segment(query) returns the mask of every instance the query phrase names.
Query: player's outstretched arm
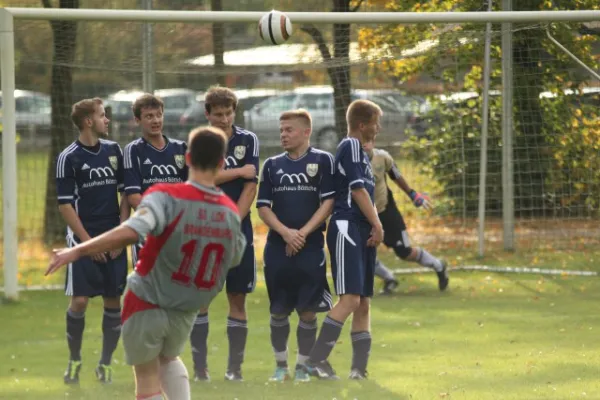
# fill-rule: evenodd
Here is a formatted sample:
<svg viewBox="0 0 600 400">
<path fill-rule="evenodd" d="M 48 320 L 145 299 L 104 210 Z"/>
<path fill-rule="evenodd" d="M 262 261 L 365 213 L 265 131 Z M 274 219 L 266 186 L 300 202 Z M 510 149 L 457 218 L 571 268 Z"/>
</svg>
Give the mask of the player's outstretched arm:
<svg viewBox="0 0 600 400">
<path fill-rule="evenodd" d="M 383 228 L 378 216 L 377 212 L 366 189 L 361 187 L 359 188 L 352 189 L 351 195 L 353 200 L 357 203 L 362 213 L 366 217 L 372 228 L 372 233 L 367 245 L 375 247 L 383 241 Z"/>
<path fill-rule="evenodd" d="M 127 195 L 126 196 L 128 205 L 135 210 L 136 210 L 139 205 L 140 201 L 141 203 L 142 195 L 139 193 L 135 193 Z"/>
<path fill-rule="evenodd" d="M 431 200 L 427 194 L 417 192 L 411 188 L 406 181 L 403 176 L 398 176 L 394 181 L 407 195 L 411 200 L 416 207 L 422 207 L 427 210 L 433 209 L 434 206 Z"/>
<path fill-rule="evenodd" d="M 84 227 L 77 213 L 73 207 L 70 203 L 66 204 L 59 204 L 59 210 L 64 220 L 76 236 L 83 242 L 90 240 L 91 238 Z M 92 258 L 97 262 L 103 263 L 107 262 L 106 256 L 103 254 L 93 254 Z"/>
<path fill-rule="evenodd" d="M 119 249 L 137 242 L 139 238 L 138 233 L 133 229 L 125 225 L 121 225 L 96 237 L 82 243 L 72 248 L 55 250 L 52 258 L 45 275 L 51 274 L 58 270 L 62 266 L 73 262 L 82 257 L 100 253 L 104 253 L 108 251 Z"/>
</svg>

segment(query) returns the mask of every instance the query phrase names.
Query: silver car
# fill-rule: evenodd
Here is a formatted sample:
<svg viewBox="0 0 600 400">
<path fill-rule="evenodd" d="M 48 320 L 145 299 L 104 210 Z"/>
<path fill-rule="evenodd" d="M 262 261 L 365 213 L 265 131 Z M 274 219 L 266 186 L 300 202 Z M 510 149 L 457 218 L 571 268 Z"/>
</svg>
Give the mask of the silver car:
<svg viewBox="0 0 600 400">
<path fill-rule="evenodd" d="M 279 136 L 279 117 L 282 112 L 293 109 L 302 108 L 310 111 L 313 121 L 313 130 L 312 143 L 317 147 L 330 151 L 334 151 L 339 141 L 335 122 L 333 88 L 328 86 L 320 87 L 305 87 L 281 93 L 257 104 L 244 114 L 245 128 L 256 133 L 262 146 L 272 147 L 280 145 Z M 383 110 L 382 127 L 377 140 L 379 146 L 397 146 L 406 139 L 406 131 L 410 118 L 410 114 L 390 100 L 378 95 L 376 91 L 352 90 L 352 100 L 359 99 L 370 99 L 379 105 Z"/>
</svg>

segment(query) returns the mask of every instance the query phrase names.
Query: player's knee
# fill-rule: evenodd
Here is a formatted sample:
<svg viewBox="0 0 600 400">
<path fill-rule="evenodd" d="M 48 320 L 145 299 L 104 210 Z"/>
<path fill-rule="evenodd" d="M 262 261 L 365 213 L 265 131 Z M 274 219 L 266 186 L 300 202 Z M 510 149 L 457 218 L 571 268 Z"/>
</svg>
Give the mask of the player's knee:
<svg viewBox="0 0 600 400">
<path fill-rule="evenodd" d="M 275 319 L 280 320 L 288 318 L 288 315 L 286 314 L 271 314 L 271 318 Z"/>
<path fill-rule="evenodd" d="M 368 317 L 370 313 L 370 299 L 365 297 L 364 297 L 360 299 L 360 302 L 354 314 L 360 317 Z"/>
<path fill-rule="evenodd" d="M 118 297 L 103 297 L 104 305 L 107 308 L 120 308 L 120 298 Z"/>
<path fill-rule="evenodd" d="M 407 247 L 400 243 L 394 247 L 394 250 L 397 256 L 402 259 L 405 260 L 410 256 L 412 252 L 412 248 L 411 247 Z"/>
<path fill-rule="evenodd" d="M 301 321 L 306 322 L 311 322 L 315 320 L 316 318 L 316 313 L 311 311 L 301 311 L 303 312 L 298 312 L 298 315 Z"/>
<path fill-rule="evenodd" d="M 75 312 L 85 312 L 87 308 L 88 301 L 88 297 L 78 296 L 71 297 L 71 298 L 69 306 L 70 310 L 74 311 Z"/>
<path fill-rule="evenodd" d="M 346 294 L 341 296 L 338 304 L 345 308 L 348 312 L 352 313 L 353 312 L 359 307 L 360 303 L 360 295 Z"/>
<path fill-rule="evenodd" d="M 235 294 L 229 293 L 228 296 L 230 313 L 232 316 L 241 314 L 245 314 L 246 310 L 245 309 L 245 298 L 246 298 L 245 294 Z"/>
</svg>

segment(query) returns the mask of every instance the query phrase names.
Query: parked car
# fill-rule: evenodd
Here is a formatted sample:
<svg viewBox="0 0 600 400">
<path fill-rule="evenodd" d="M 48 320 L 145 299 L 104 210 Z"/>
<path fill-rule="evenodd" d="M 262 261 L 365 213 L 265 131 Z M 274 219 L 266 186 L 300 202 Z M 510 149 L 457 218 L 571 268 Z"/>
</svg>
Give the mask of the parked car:
<svg viewBox="0 0 600 400">
<path fill-rule="evenodd" d="M 279 115 L 284 111 L 299 108 L 304 108 L 310 112 L 313 120 L 313 131 L 312 142 L 315 146 L 330 151 L 334 151 L 339 141 L 338 134 L 335 124 L 333 88 L 329 86 L 320 87 L 305 87 L 281 93 L 257 104 L 245 113 L 245 127 L 255 132 L 264 146 L 279 146 Z M 372 91 L 360 90 L 354 90 L 351 95 L 352 99 L 369 99 L 377 103 L 383 109 L 382 128 L 377 140 L 380 146 L 393 146 L 398 145 L 406 139 L 405 132 L 409 122 L 409 114 L 394 102 Z"/>
<path fill-rule="evenodd" d="M 106 105 L 111 106 L 111 115 L 113 136 L 115 140 L 122 141 L 132 140 L 138 133 L 132 110 L 132 103 L 139 97 L 145 93 L 141 91 L 127 91 L 123 90 L 108 96 L 106 100 Z M 164 101 L 164 130 L 167 135 L 177 138 L 185 138 L 187 131 L 182 130 L 180 124 L 180 118 L 190 106 L 195 102 L 198 92 L 188 89 L 159 89 L 153 93 Z"/>
<path fill-rule="evenodd" d="M 16 131 L 18 138 L 18 146 L 23 149 L 33 149 L 37 147 L 49 145 L 51 138 L 50 134 L 51 128 L 51 105 L 50 96 L 43 93 L 18 89 L 14 91 L 15 101 L 15 113 Z M 2 115 L 2 92 L 0 92 L 0 118 Z M 3 130 L 3 126 L 0 123 L 0 134 Z"/>
<path fill-rule="evenodd" d="M 234 91 L 238 99 L 235 124 L 244 126 L 244 112 L 250 109 L 256 104 L 276 94 L 277 90 L 267 89 L 243 89 Z M 188 132 L 195 127 L 208 124 L 205 114 L 204 94 L 200 94 L 196 96 L 195 100 L 181 116 L 179 122 L 180 130 Z"/>
</svg>

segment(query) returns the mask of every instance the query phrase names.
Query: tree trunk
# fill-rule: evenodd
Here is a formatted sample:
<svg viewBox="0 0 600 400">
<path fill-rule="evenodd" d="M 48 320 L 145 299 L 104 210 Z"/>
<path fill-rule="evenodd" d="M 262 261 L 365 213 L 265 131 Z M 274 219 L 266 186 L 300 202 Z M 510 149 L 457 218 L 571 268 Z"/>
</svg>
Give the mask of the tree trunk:
<svg viewBox="0 0 600 400">
<path fill-rule="evenodd" d="M 334 24 L 334 49 L 333 66 L 328 68 L 328 72 L 334 91 L 334 101 L 336 129 L 340 140 L 347 135 L 346 111 L 351 101 L 351 86 L 349 56 L 350 46 L 350 24 Z M 333 12 L 350 12 L 350 0 L 333 0 Z"/>
<path fill-rule="evenodd" d="M 50 156 L 48 161 L 49 165 L 47 172 L 47 183 L 45 203 L 44 239 L 47 244 L 55 243 L 64 237 L 64 223 L 58 211 L 55 180 L 56 174 L 56 159 L 58 155 L 74 138 L 74 130 L 70 115 L 73 101 L 72 84 L 72 65 L 75 57 L 77 30 L 77 22 L 67 21 L 52 21 L 51 24 L 53 33 L 54 47 L 51 84 L 51 107 L 52 111 L 51 126 L 51 143 Z M 79 8 L 79 0 L 59 0 L 60 8 Z M 49 0 L 43 0 L 43 6 L 50 9 Z"/>
<path fill-rule="evenodd" d="M 216 74 L 217 83 L 220 85 L 225 86 L 226 82 L 226 76 L 222 73 L 224 69 L 224 25 L 221 23 L 212 23 L 212 42 L 214 58 L 214 67 Z M 211 11 L 223 11 L 222 0 L 211 0 Z"/>
</svg>

